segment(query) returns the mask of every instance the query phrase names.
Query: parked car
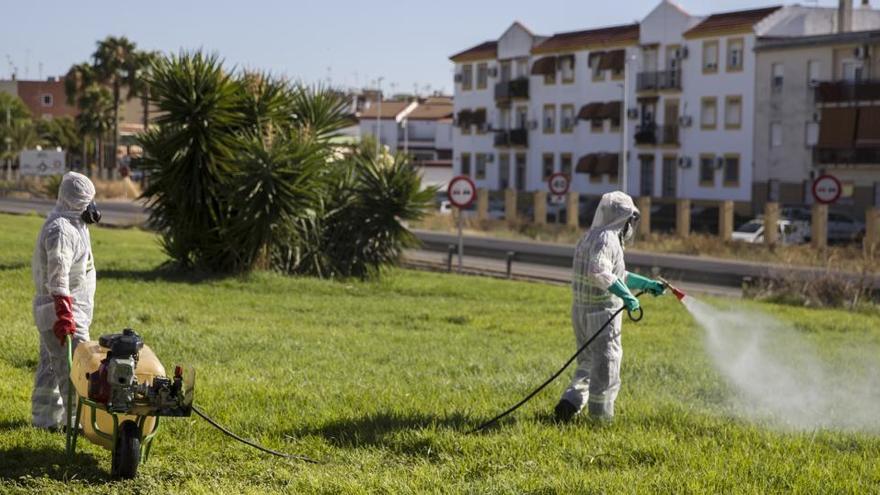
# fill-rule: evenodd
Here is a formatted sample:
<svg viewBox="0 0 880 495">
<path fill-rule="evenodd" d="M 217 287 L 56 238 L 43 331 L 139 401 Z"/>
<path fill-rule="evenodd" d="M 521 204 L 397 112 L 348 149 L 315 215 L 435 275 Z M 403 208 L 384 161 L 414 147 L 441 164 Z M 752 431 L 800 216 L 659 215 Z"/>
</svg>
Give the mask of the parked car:
<svg viewBox="0 0 880 495">
<path fill-rule="evenodd" d="M 783 244 L 802 244 L 806 241 L 809 231 L 809 225 L 804 222 L 795 220 L 781 219 L 777 221 L 778 237 L 779 241 Z M 760 243 L 764 242 L 764 220 L 760 218 L 756 218 L 747 222 L 736 229 L 732 234 L 732 240 L 750 243 Z"/>
<path fill-rule="evenodd" d="M 865 225 L 864 223 L 845 213 L 829 212 L 828 217 L 828 242 L 857 242 L 862 240 L 865 234 Z"/>
</svg>

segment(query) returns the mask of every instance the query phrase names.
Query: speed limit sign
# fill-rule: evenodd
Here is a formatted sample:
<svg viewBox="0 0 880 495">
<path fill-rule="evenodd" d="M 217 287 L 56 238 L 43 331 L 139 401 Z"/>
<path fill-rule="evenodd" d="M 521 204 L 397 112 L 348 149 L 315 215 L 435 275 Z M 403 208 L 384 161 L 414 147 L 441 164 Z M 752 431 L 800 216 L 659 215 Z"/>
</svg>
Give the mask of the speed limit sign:
<svg viewBox="0 0 880 495">
<path fill-rule="evenodd" d="M 457 208 L 464 209 L 468 208 L 474 201 L 476 197 L 476 188 L 474 183 L 468 176 L 457 176 L 451 180 L 448 186 L 447 192 L 450 203 Z"/>
<path fill-rule="evenodd" d="M 548 179 L 548 184 L 550 192 L 555 195 L 564 195 L 568 192 L 570 185 L 569 177 L 563 173 L 559 172 L 551 175 Z"/>
</svg>

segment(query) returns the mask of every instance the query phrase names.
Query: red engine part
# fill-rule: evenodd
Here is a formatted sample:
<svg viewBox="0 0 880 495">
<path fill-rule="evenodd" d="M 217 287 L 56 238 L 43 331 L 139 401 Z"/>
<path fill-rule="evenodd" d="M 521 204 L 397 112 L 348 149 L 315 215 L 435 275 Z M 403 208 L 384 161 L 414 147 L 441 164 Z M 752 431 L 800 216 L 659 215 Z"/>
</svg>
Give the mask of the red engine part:
<svg viewBox="0 0 880 495">
<path fill-rule="evenodd" d="M 109 401 L 111 393 L 111 387 L 107 377 L 108 371 L 108 359 L 105 358 L 101 363 L 98 370 L 88 375 L 89 384 L 88 387 L 88 398 L 99 403 L 105 404 Z"/>
</svg>

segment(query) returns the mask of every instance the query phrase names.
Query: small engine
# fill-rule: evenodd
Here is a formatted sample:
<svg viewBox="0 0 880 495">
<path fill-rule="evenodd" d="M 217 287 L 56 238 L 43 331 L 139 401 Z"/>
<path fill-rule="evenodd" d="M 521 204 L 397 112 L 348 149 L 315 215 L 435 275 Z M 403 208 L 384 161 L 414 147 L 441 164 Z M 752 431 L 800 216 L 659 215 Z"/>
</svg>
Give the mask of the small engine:
<svg viewBox="0 0 880 495">
<path fill-rule="evenodd" d="M 151 383 L 139 383 L 136 374 L 139 353 L 144 344 L 140 336 L 131 329 L 126 328 L 121 334 L 102 335 L 99 340 L 99 346 L 109 349 L 106 356 L 101 362 L 97 371 L 87 374 L 89 399 L 106 405 L 108 411 L 118 413 L 148 414 L 172 416 L 189 416 L 192 397 L 191 390 L 184 392 L 183 371 L 180 366 L 176 366 L 173 378 L 161 377 L 154 377 Z"/>
</svg>

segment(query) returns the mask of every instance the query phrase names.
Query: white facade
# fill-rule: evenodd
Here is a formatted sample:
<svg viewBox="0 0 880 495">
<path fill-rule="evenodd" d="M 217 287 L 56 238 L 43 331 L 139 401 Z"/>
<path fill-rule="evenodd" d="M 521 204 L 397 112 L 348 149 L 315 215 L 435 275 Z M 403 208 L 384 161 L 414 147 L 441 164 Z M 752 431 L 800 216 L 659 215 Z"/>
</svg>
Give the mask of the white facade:
<svg viewBox="0 0 880 495">
<path fill-rule="evenodd" d="M 756 109 L 766 110 L 756 98 L 758 74 L 755 47 L 759 37 L 798 37 L 836 30 L 836 9 L 790 6 L 702 16 L 691 15 L 669 0 L 663 0 L 635 27 L 635 37 L 620 36 L 629 27 L 623 26 L 560 34 L 549 37 L 536 36 L 516 22 L 495 42 L 487 42 L 451 57 L 455 65 L 455 115 L 459 118 L 453 131 L 453 166 L 455 173 L 469 174 L 479 187 L 491 189 L 547 190 L 546 178 L 550 162 L 554 171 L 571 172 L 573 190 L 593 196 L 620 187 L 615 174 L 585 158 L 582 170 L 577 167 L 582 158 L 622 156 L 622 148 L 627 148 L 628 191 L 635 196 L 676 197 L 703 200 L 753 201 L 753 182 L 766 180 L 766 172 L 756 169 Z M 611 118 L 575 120 L 573 127 L 563 132 L 561 122 L 591 103 L 614 104 L 625 101 L 622 127 L 613 129 Z M 627 86 L 624 96 L 623 71 L 606 70 L 597 78 L 590 64 L 594 52 L 609 53 L 623 49 Z M 495 85 L 519 77 L 528 77 L 528 96 L 496 98 Z M 877 13 L 867 9 L 853 15 L 853 28 L 871 26 Z M 549 56 L 557 57 L 555 76 L 545 78 L 542 59 Z M 473 117 L 479 124 L 461 125 Z M 562 59 L 574 61 L 572 68 L 562 63 Z"/>
</svg>

